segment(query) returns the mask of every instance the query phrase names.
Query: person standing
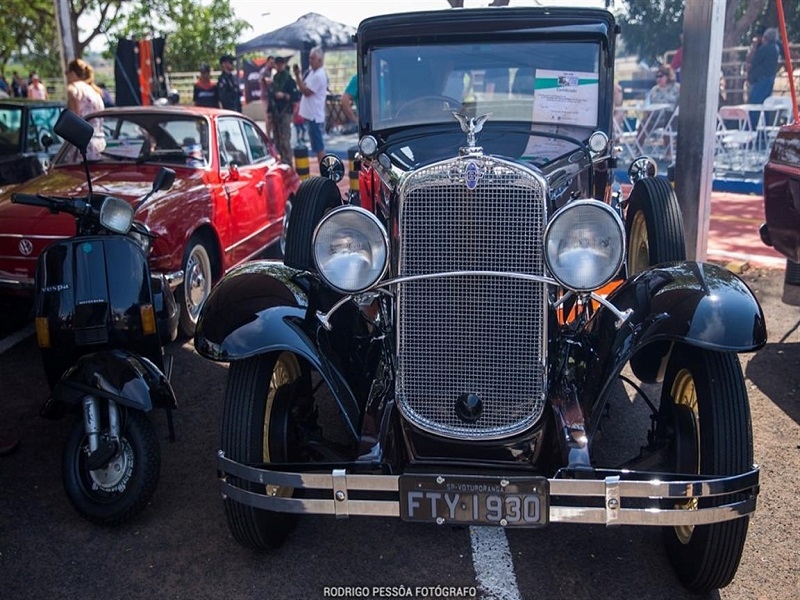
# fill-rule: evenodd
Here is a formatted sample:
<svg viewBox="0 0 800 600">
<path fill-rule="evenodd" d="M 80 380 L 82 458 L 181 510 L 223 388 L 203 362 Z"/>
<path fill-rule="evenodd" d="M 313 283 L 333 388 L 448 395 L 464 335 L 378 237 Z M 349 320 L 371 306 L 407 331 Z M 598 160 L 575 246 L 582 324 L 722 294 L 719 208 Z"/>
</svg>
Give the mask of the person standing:
<svg viewBox="0 0 800 600">
<path fill-rule="evenodd" d="M 272 106 L 271 88 L 276 70 L 276 60 L 274 56 L 268 56 L 264 65 L 259 72 L 259 82 L 260 96 L 264 107 L 266 124 L 265 129 L 268 137 L 274 141 L 273 107 Z"/>
<path fill-rule="evenodd" d="M 94 70 L 90 65 L 81 59 L 74 59 L 68 64 L 66 72 L 67 80 L 67 108 L 84 118 L 91 113 L 102 110 L 104 106 L 102 91 L 94 82 Z M 99 160 L 101 154 L 105 149 L 105 139 L 102 119 L 93 119 L 94 133 L 87 148 L 87 160 Z"/>
<path fill-rule="evenodd" d="M 43 100 L 47 99 L 47 91 L 45 85 L 41 82 L 37 72 L 31 72 L 30 77 L 30 82 L 28 86 L 28 91 L 27 96 L 32 99 L 39 99 Z"/>
<path fill-rule="evenodd" d="M 200 67 L 198 80 L 195 82 L 193 90 L 193 102 L 195 106 L 201 106 L 215 108 L 219 108 L 220 105 L 219 100 L 217 85 L 211 81 L 210 74 L 210 66 L 204 62 Z"/>
<path fill-rule="evenodd" d="M 324 62 L 324 54 L 321 48 L 317 47 L 310 51 L 309 60 L 311 69 L 302 77 L 298 64 L 293 66 L 296 81 L 301 97 L 298 113 L 304 120 L 307 129 L 312 150 L 320 161 L 325 155 L 323 135 L 325 124 L 325 108 L 327 95 L 328 81 L 327 74 L 323 66 Z"/>
<path fill-rule="evenodd" d="M 227 54 L 220 57 L 220 63 L 222 71 L 217 83 L 217 91 L 220 104 L 222 108 L 239 112 L 243 111 L 242 110 L 240 83 L 239 78 L 235 72 L 234 59 L 232 55 Z"/>
<path fill-rule="evenodd" d="M 13 74 L 11 87 L 12 91 L 12 95 L 15 97 L 27 97 L 27 86 L 25 83 L 16 71 L 14 71 Z"/>
<path fill-rule="evenodd" d="M 288 57 L 279 57 L 275 59 L 276 72 L 273 76 L 270 91 L 270 105 L 272 109 L 274 142 L 281 156 L 281 162 L 292 166 L 291 131 L 293 116 L 293 105 L 298 96 L 296 83 L 286 68 Z"/>
<path fill-rule="evenodd" d="M 358 117 L 356 112 L 358 107 L 357 101 L 358 97 L 358 75 L 354 74 L 351 78 L 342 95 L 341 94 L 340 105 L 347 121 L 343 128 L 343 133 L 352 133 L 358 131 Z"/>
<path fill-rule="evenodd" d="M 780 49 L 778 45 L 778 30 L 774 28 L 767 28 L 760 39 L 754 37 L 747 57 L 748 71 L 747 79 L 749 86 L 749 104 L 762 104 L 766 98 L 772 94 L 780 56 Z"/>
</svg>

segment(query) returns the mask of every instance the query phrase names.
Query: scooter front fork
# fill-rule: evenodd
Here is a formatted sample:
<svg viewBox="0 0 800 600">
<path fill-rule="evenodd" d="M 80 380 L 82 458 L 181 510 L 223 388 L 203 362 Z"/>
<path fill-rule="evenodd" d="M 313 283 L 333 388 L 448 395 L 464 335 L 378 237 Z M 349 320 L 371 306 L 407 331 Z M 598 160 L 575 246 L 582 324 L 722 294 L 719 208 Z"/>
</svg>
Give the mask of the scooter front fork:
<svg viewBox="0 0 800 600">
<path fill-rule="evenodd" d="M 100 414 L 101 406 L 101 400 L 91 395 L 87 395 L 83 400 L 83 417 L 85 433 L 88 441 L 89 455 L 87 462 L 90 470 L 94 470 L 103 467 L 116 453 L 120 445 L 121 436 L 119 411 L 116 402 L 110 400 L 106 401 L 108 412 L 108 436 L 101 436 L 102 427 Z"/>
</svg>

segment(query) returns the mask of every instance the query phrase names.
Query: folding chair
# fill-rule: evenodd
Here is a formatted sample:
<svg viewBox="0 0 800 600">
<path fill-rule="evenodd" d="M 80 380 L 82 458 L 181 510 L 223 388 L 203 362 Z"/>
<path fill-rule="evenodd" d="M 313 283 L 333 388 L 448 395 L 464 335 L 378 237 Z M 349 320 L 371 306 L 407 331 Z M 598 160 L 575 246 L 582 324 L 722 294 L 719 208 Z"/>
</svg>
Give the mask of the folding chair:
<svg viewBox="0 0 800 600">
<path fill-rule="evenodd" d="M 760 161 L 756 147 L 757 132 L 752 129 L 749 111 L 737 106 L 725 106 L 718 108 L 715 153 L 715 167 L 727 170 L 734 170 L 738 171 L 758 168 Z"/>
<path fill-rule="evenodd" d="M 759 129 L 760 133 L 764 136 L 768 152 L 771 147 L 774 140 L 781 126 L 791 121 L 792 117 L 792 101 L 790 96 L 780 96 L 772 95 L 765 99 L 763 103 L 763 124 Z"/>
</svg>

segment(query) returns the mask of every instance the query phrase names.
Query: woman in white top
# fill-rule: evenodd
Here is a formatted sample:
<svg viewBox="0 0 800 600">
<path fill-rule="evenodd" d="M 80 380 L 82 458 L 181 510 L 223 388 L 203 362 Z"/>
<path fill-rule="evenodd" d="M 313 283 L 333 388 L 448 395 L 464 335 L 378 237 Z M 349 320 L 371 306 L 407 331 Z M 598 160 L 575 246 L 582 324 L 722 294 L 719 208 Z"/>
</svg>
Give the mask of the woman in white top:
<svg viewBox="0 0 800 600">
<path fill-rule="evenodd" d="M 94 70 L 89 64 L 80 59 L 74 59 L 68 64 L 66 72 L 68 81 L 67 90 L 67 108 L 84 118 L 91 113 L 101 110 L 105 107 L 102 96 L 102 91 L 94 82 Z M 96 119 L 93 124 L 95 132 L 87 147 L 87 159 L 92 160 L 99 160 L 101 152 L 105 149 L 105 138 L 103 132 L 101 119 Z"/>
</svg>

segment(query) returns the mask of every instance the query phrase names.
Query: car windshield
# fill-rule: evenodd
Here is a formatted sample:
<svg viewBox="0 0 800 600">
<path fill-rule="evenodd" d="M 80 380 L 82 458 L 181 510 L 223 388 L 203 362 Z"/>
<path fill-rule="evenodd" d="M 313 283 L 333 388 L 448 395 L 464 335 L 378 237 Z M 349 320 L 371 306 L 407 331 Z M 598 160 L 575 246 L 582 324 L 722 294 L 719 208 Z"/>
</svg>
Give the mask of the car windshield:
<svg viewBox="0 0 800 600">
<path fill-rule="evenodd" d="M 29 124 L 27 134 L 27 150 L 36 152 L 47 151 L 52 153 L 59 148 L 62 143 L 61 138 L 55 134 L 53 130 L 58 119 L 63 109 L 58 106 L 46 106 L 33 108 L 29 112 Z"/>
<path fill-rule="evenodd" d="M 208 122 L 205 118 L 189 115 L 175 115 L 152 113 L 131 113 L 125 114 L 89 118 L 89 122 L 95 125 L 96 131 L 99 125 L 105 137 L 105 147 L 100 156 L 101 161 L 145 163 L 155 163 L 173 166 L 203 167 L 209 164 L 209 133 Z M 71 146 L 57 157 L 56 164 L 73 164 L 81 162 L 81 157 L 76 148 Z"/>
<path fill-rule="evenodd" d="M 505 121 L 531 123 L 533 129 L 545 132 L 559 128 L 559 132 L 575 135 L 584 129 L 588 132 L 598 125 L 600 46 L 592 42 L 525 42 L 497 43 L 490 42 L 377 48 L 370 53 L 372 127 L 377 130 L 435 123 L 453 123 L 453 110 L 472 117 L 491 113 L 491 122 Z"/>
<path fill-rule="evenodd" d="M 22 124 L 22 108 L 0 107 L 0 152 L 4 154 L 19 152 L 20 133 Z"/>
</svg>

